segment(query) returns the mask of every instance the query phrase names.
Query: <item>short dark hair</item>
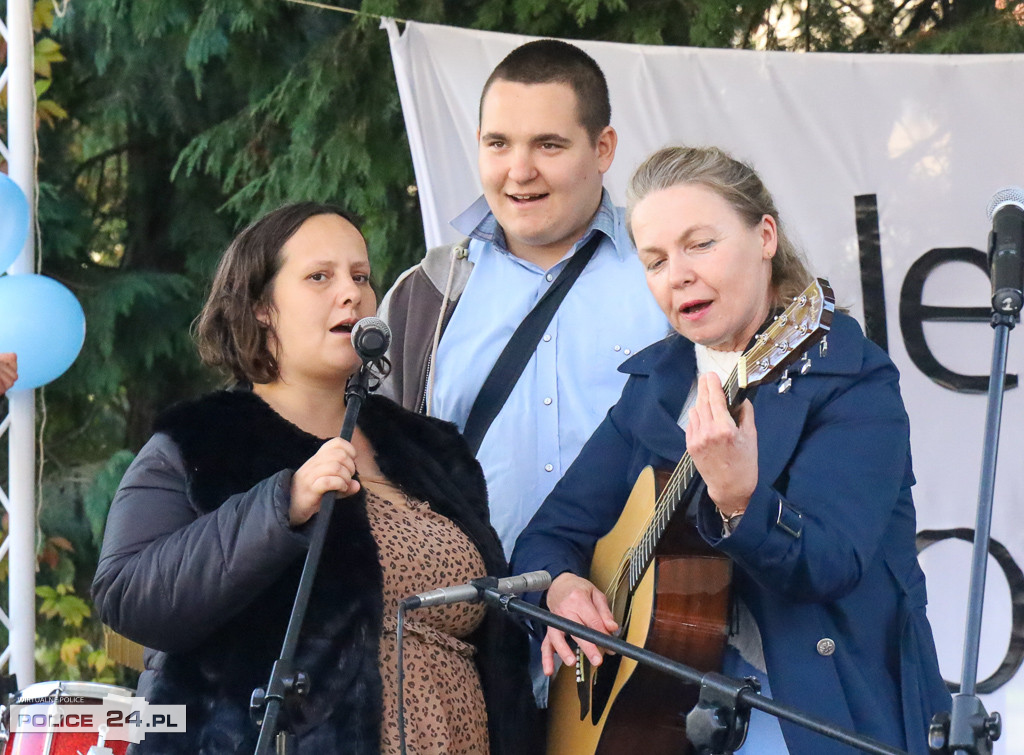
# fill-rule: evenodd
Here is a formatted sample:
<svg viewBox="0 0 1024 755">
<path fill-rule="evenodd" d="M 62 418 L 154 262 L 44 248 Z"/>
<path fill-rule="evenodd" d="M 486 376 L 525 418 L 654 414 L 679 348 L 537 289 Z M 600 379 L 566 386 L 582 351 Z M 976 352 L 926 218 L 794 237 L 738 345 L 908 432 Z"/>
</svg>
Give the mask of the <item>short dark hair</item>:
<svg viewBox="0 0 1024 755">
<path fill-rule="evenodd" d="M 492 84 L 498 80 L 527 84 L 561 83 L 569 85 L 576 95 L 578 120 L 587 132 L 592 143 L 596 142 L 602 130 L 610 124 L 611 108 L 606 78 L 598 65 L 589 55 L 579 48 L 563 41 L 551 39 L 542 39 L 527 43 L 513 50 L 495 68 L 485 83 L 480 99 L 478 120 L 482 122 L 482 111 L 485 98 Z"/>
<path fill-rule="evenodd" d="M 207 300 L 196 322 L 195 335 L 201 359 L 206 364 L 230 373 L 234 380 L 243 383 L 270 383 L 279 376 L 278 364 L 268 345 L 269 326 L 258 320 L 257 309 L 271 307 L 272 283 L 282 264 L 281 249 L 306 220 L 316 215 L 333 214 L 346 219 L 359 229 L 359 221 L 354 215 L 333 204 L 305 201 L 283 206 L 270 212 L 240 232 L 226 249 L 218 265 Z"/>
</svg>

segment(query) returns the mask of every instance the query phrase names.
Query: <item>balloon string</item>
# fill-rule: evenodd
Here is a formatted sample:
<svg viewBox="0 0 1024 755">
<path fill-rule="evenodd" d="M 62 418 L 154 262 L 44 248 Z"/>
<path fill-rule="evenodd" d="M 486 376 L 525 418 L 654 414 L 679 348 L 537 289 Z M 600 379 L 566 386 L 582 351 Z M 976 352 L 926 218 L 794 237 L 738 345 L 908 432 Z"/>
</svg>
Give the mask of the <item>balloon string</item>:
<svg viewBox="0 0 1024 755">
<path fill-rule="evenodd" d="M 43 477 L 46 458 L 45 453 L 44 434 L 47 418 L 47 404 L 45 394 L 45 386 L 41 386 L 37 398 L 41 416 L 38 429 L 37 447 L 38 451 L 36 490 L 35 501 L 36 505 L 35 520 L 37 553 L 42 545 L 43 533 L 40 524 L 40 514 L 43 503 Z M 42 254 L 41 227 L 38 210 L 40 194 L 39 183 L 39 156 L 40 152 L 39 129 L 35 128 L 33 132 L 34 153 L 32 157 L 33 163 L 33 205 L 31 209 L 31 216 L 34 222 L 35 262 L 33 272 L 38 273 L 42 271 Z M 33 113 L 38 111 L 38 91 L 33 85 Z"/>
</svg>

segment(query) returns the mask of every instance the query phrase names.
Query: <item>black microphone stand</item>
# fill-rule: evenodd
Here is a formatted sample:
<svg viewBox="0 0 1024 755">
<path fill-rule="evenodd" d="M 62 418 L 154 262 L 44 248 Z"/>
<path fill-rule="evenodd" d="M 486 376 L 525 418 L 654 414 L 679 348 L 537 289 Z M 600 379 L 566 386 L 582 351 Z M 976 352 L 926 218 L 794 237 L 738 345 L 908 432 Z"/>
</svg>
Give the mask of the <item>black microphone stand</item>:
<svg viewBox="0 0 1024 755">
<path fill-rule="evenodd" d="M 1000 307 L 993 312 L 991 323 L 995 331 L 982 461 L 982 469 L 975 529 L 960 693 L 954 696 L 951 713 L 934 715 L 929 733 L 929 745 L 933 752 L 950 754 L 960 752 L 976 755 L 989 755 L 992 751 L 992 744 L 1001 735 L 1001 718 L 998 712 L 988 713 L 976 693 L 977 671 L 994 493 L 994 487 L 1007 358 L 1009 334 L 1019 319 L 1020 306 L 1013 299 L 1003 299 Z"/>
<path fill-rule="evenodd" d="M 702 673 L 690 667 L 554 614 L 513 596 L 485 586 L 481 593 L 484 602 L 501 608 L 507 613 L 519 614 L 605 648 L 700 688 L 699 701 L 686 717 L 686 736 L 700 753 L 731 753 L 741 746 L 746 735 L 750 709 L 754 708 L 867 752 L 879 755 L 908 755 L 904 751 L 806 714 L 794 708 L 758 694 L 755 679 L 739 681 L 718 673 Z"/>
<path fill-rule="evenodd" d="M 278 727 L 278 721 L 284 701 L 288 695 L 305 695 L 309 688 L 309 680 L 305 671 L 294 668 L 294 659 L 301 630 L 335 503 L 335 491 L 330 491 L 322 496 L 319 512 L 315 517 L 313 531 L 282 647 L 280 658 L 274 662 L 266 688 L 258 688 L 251 694 L 250 713 L 261 728 L 255 755 L 267 755 L 272 752 L 285 755 L 294 747 L 294 737 L 286 729 Z M 350 378 L 346 386 L 346 409 L 340 436 L 343 440 L 351 440 L 360 409 L 367 395 L 371 368 L 364 362 L 358 372 Z"/>
</svg>

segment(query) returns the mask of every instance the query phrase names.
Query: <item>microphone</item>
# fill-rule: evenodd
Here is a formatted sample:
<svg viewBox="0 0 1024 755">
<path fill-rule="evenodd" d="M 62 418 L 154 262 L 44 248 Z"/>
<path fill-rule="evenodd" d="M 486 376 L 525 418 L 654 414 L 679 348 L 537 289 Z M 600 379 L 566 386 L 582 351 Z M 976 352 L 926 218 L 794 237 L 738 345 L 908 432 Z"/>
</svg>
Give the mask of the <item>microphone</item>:
<svg viewBox="0 0 1024 755">
<path fill-rule="evenodd" d="M 1024 189 L 1017 187 L 1008 187 L 996 192 L 989 204 L 987 213 L 993 224 L 989 239 L 989 263 L 992 286 L 992 306 L 995 311 L 1010 314 L 1020 313 L 1024 297 L 1024 269 L 1022 265 L 1022 250 L 1024 246 Z"/>
<path fill-rule="evenodd" d="M 366 317 L 357 321 L 351 330 L 351 341 L 356 352 L 363 362 L 373 362 L 384 356 L 391 342 L 391 332 L 387 324 L 381 319 L 377 317 Z"/>
<path fill-rule="evenodd" d="M 403 599 L 401 603 L 408 610 L 425 607 L 463 602 L 479 602 L 483 589 L 492 588 L 501 594 L 513 595 L 546 590 L 551 584 L 551 575 L 546 571 L 541 570 L 498 579 L 484 578 L 467 584 L 436 589 Z"/>
</svg>

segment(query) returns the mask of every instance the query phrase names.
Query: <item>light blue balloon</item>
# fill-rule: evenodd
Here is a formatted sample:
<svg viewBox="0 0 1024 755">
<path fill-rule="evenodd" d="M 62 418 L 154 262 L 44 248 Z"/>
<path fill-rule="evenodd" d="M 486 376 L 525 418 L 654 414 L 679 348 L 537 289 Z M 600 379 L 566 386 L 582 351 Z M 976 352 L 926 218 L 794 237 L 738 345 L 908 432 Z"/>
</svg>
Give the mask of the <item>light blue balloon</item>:
<svg viewBox="0 0 1024 755">
<path fill-rule="evenodd" d="M 8 269 L 21 252 L 28 234 L 30 217 L 29 204 L 25 195 L 17 184 L 5 174 L 0 173 L 0 275 Z"/>
<path fill-rule="evenodd" d="M 85 338 L 85 319 L 82 307 L 72 292 L 60 283 L 48 277 L 35 274 L 18 274 L 0 277 L 0 352 L 15 352 L 18 359 L 18 378 L 11 390 L 36 388 L 52 381 L 64 373 L 78 356 Z"/>
</svg>

